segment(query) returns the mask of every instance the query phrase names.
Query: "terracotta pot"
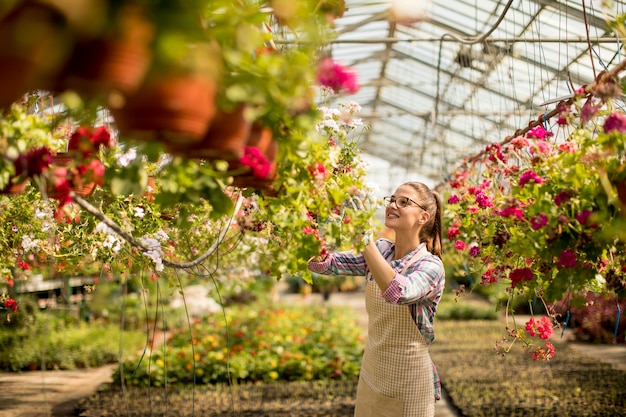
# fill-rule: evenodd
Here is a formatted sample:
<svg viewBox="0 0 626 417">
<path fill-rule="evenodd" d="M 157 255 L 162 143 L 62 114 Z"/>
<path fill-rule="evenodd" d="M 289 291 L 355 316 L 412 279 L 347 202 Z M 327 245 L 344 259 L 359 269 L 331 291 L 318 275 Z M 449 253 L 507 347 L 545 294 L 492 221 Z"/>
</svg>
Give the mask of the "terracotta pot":
<svg viewBox="0 0 626 417">
<path fill-rule="evenodd" d="M 205 79 L 195 75 L 161 75 L 146 82 L 135 95 L 130 97 L 124 106 L 118 108 L 114 107 L 110 108 L 121 136 L 126 138 L 146 141 L 155 140 L 163 141 L 167 146 L 171 144 L 189 144 L 199 142 L 207 131 L 211 120 L 215 113 L 214 99 L 217 89 L 215 83 L 211 83 Z"/>
<path fill-rule="evenodd" d="M 23 181 L 25 182 L 15 184 L 11 183 L 6 186 L 2 189 L 0 190 L 0 194 L 3 195 L 16 195 L 21 194 L 25 191 L 28 184 L 28 181 Z"/>
<path fill-rule="evenodd" d="M 59 10 L 50 6 L 32 1 L 24 1 L 8 13 L 0 22 L 0 107 L 6 107 L 18 100 L 27 92 L 37 89 L 49 89 L 53 87 L 62 68 L 69 57 L 73 46 L 73 36 L 65 18 Z"/>
<path fill-rule="evenodd" d="M 251 131 L 252 125 L 245 117 L 245 106 L 239 106 L 232 111 L 228 112 L 218 110 L 210 124 L 208 131 L 199 142 L 186 146 L 183 144 L 171 144 L 168 149 L 173 153 L 185 156 L 189 158 L 236 161 L 243 155 L 245 146 Z"/>
<path fill-rule="evenodd" d="M 154 31 L 153 24 L 146 19 L 141 9 L 128 6 L 120 11 L 117 23 L 119 27 L 114 33 L 100 38 L 78 43 L 66 68 L 60 85 L 61 89 L 74 89 L 89 94 L 95 94 L 117 92 L 127 95 L 131 95 L 137 92 L 145 77 L 152 60 L 151 44 Z"/>
</svg>

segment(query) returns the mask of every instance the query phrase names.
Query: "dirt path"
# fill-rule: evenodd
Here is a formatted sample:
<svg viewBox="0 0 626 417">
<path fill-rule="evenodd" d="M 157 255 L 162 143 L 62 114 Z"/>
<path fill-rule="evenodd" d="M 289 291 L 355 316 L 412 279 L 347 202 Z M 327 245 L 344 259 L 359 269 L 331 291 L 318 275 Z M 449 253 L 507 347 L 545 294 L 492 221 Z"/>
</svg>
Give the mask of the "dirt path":
<svg viewBox="0 0 626 417">
<path fill-rule="evenodd" d="M 18 373 L 0 373 L 0 417 L 65 417 L 74 415 L 74 408 L 77 401 L 91 395 L 104 383 L 112 382 L 111 375 L 115 365 L 108 365 L 103 367 L 71 371 L 38 371 Z"/>
</svg>

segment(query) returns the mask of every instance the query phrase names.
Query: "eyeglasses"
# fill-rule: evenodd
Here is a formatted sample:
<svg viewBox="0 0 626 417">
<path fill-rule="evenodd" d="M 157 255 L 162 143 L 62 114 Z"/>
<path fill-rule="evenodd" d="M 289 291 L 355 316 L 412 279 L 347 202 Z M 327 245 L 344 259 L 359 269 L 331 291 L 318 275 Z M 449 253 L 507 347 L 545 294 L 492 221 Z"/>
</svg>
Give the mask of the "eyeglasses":
<svg viewBox="0 0 626 417">
<path fill-rule="evenodd" d="M 392 204 L 392 203 L 396 203 L 397 208 L 404 208 L 408 206 L 410 202 L 414 204 L 418 207 L 425 211 L 427 211 L 422 205 L 407 197 L 398 197 L 390 196 L 388 197 L 384 197 L 383 200 L 387 203 L 386 205 L 388 206 Z"/>
</svg>

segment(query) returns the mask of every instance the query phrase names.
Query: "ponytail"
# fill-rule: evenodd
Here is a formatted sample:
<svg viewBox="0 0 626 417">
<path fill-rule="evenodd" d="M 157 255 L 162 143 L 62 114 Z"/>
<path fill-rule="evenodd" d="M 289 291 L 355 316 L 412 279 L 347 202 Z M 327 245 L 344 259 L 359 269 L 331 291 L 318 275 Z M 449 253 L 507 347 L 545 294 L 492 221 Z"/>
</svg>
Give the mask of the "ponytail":
<svg viewBox="0 0 626 417">
<path fill-rule="evenodd" d="M 427 250 L 434 255 L 442 259 L 442 201 L 440 195 L 435 191 L 429 189 L 425 184 L 418 182 L 409 182 L 404 185 L 408 185 L 416 190 L 419 196 L 420 202 L 430 215 L 430 219 L 422 228 L 420 234 L 420 240 L 426 243 Z"/>
</svg>

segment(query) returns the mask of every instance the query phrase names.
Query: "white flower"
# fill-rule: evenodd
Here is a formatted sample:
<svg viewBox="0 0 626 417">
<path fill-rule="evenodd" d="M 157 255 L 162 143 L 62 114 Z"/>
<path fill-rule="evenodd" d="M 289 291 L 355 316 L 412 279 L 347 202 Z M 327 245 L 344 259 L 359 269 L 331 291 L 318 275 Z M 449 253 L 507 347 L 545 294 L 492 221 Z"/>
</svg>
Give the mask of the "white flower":
<svg viewBox="0 0 626 417">
<path fill-rule="evenodd" d="M 112 234 L 108 234 L 105 239 L 103 243 L 103 246 L 109 248 L 114 252 L 117 253 L 120 251 L 122 242 L 118 237 Z"/>
<path fill-rule="evenodd" d="M 343 110 L 351 115 L 358 112 L 362 111 L 362 107 L 358 103 L 354 101 L 351 101 L 346 104 L 342 103 L 339 103 L 339 107 L 343 109 Z"/>
<path fill-rule="evenodd" d="M 143 218 L 145 215 L 145 211 L 143 207 L 138 206 L 134 208 L 134 216 L 136 217 Z"/>
<path fill-rule="evenodd" d="M 137 152 L 135 148 L 129 148 L 125 153 L 117 155 L 116 156 L 117 163 L 121 166 L 124 167 L 128 166 L 131 162 L 135 160 L 137 156 Z"/>
<path fill-rule="evenodd" d="M 48 221 L 44 221 L 43 223 L 42 221 L 41 230 L 42 232 L 46 232 L 50 230 L 56 225 Z"/>
<path fill-rule="evenodd" d="M 140 242 L 149 250 L 143 252 L 143 255 L 151 259 L 155 265 L 155 270 L 160 273 L 164 268 L 162 260 L 163 252 L 160 244 L 158 240 L 145 236 L 140 238 Z"/>
<path fill-rule="evenodd" d="M 21 245 L 24 250 L 24 251 L 29 252 L 34 249 L 36 253 L 38 250 L 39 252 L 40 240 L 38 239 L 34 239 L 29 235 L 23 235 L 22 237 L 22 241 Z"/>
<path fill-rule="evenodd" d="M 95 228 L 95 232 L 98 233 L 105 233 L 111 235 L 117 235 L 114 230 L 107 225 L 103 222 L 99 222 L 96 226 Z"/>
<path fill-rule="evenodd" d="M 168 240 L 169 238 L 168 234 L 164 231 L 162 229 L 157 232 L 156 232 L 154 236 L 159 242 L 163 242 Z"/>
</svg>

